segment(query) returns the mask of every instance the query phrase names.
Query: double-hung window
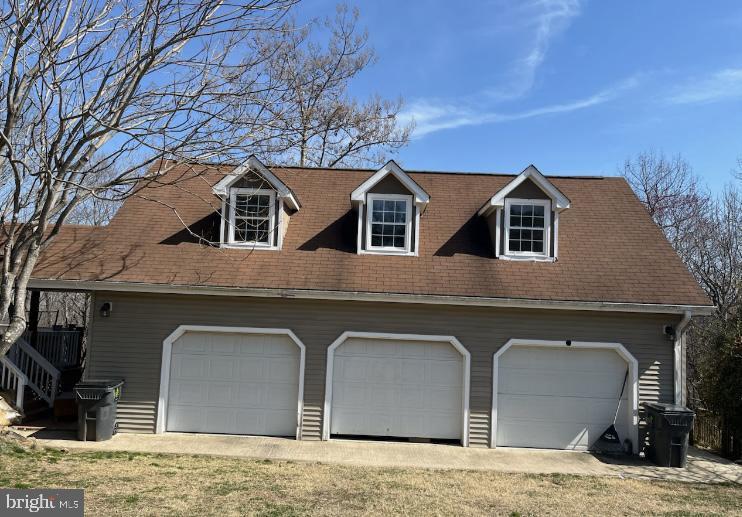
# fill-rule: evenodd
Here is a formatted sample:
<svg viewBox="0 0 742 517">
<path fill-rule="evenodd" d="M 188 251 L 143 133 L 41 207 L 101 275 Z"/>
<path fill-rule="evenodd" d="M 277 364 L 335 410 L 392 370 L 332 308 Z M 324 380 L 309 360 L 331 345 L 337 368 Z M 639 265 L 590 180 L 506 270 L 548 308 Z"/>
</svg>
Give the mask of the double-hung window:
<svg viewBox="0 0 742 517">
<path fill-rule="evenodd" d="M 540 256 L 548 257 L 549 249 L 551 205 L 549 200 L 506 199 L 505 208 L 505 255 L 529 257 Z"/>
<path fill-rule="evenodd" d="M 399 253 L 409 253 L 411 249 L 412 209 L 412 201 L 411 196 L 395 194 L 368 194 L 367 222 L 366 227 L 366 238 L 367 250 L 372 251 Z"/>
<path fill-rule="evenodd" d="M 276 197 L 275 191 L 264 189 L 248 189 L 236 188 L 231 190 L 229 211 L 230 215 L 229 236 L 229 243 L 237 245 L 264 246 L 269 247 L 273 245 L 273 237 L 275 229 Z"/>
</svg>

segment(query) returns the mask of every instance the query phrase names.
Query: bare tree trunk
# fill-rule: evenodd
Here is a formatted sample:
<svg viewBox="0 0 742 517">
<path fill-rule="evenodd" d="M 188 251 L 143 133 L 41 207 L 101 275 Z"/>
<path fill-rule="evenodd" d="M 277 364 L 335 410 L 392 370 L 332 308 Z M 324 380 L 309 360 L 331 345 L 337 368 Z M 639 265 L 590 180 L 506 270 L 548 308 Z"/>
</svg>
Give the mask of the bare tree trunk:
<svg viewBox="0 0 742 517">
<path fill-rule="evenodd" d="M 10 321 L 8 326 L 0 339 L 0 357 L 6 355 L 9 350 L 13 345 L 22 335 L 26 329 L 27 322 L 25 317 L 27 293 L 27 285 L 34 267 L 39 259 L 40 249 L 37 244 L 32 243 L 25 261 L 15 281 L 13 297 L 13 309 L 10 314 Z"/>
</svg>

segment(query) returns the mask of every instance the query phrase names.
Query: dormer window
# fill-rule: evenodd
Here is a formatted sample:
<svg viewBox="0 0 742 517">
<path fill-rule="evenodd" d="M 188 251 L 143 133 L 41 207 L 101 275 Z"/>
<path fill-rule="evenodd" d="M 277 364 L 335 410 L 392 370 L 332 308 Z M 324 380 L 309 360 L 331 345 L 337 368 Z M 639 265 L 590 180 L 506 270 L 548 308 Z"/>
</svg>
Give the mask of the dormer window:
<svg viewBox="0 0 742 517">
<path fill-rule="evenodd" d="M 240 245 L 271 246 L 273 242 L 272 236 L 276 228 L 275 222 L 276 208 L 276 195 L 275 191 L 264 189 L 254 189 L 232 188 L 230 194 L 230 206 L 229 243 Z"/>
<path fill-rule="evenodd" d="M 357 254 L 379 254 L 416 256 L 420 248 L 420 221 L 422 213 L 429 202 L 430 198 L 426 191 L 393 161 L 389 162 L 368 178 L 351 193 L 351 202 L 353 209 L 357 211 L 358 222 L 357 237 Z"/>
<path fill-rule="evenodd" d="M 230 248 L 244 248 L 266 250 L 281 250 L 283 238 L 288 226 L 290 216 L 299 211 L 300 205 L 292 190 L 255 157 L 251 156 L 246 162 L 224 177 L 212 188 L 212 192 L 221 199 L 221 211 L 220 246 Z"/>
<path fill-rule="evenodd" d="M 548 256 L 551 204 L 550 200 L 535 200 L 513 199 L 507 198 L 505 202 L 506 215 L 505 220 L 505 255 L 528 257 Z"/>
<path fill-rule="evenodd" d="M 494 250 L 495 257 L 505 260 L 524 260 L 553 262 L 558 260 L 558 251 L 559 217 L 561 212 L 570 208 L 571 202 L 556 186 L 531 165 L 515 178 L 497 191 L 477 213 L 486 218 Z"/>
<path fill-rule="evenodd" d="M 388 194 L 368 194 L 369 209 L 367 211 L 367 224 L 366 228 L 367 244 L 367 249 L 372 250 L 392 252 L 402 252 L 406 253 L 410 251 L 411 237 L 411 210 L 412 200 L 411 196 Z"/>
</svg>

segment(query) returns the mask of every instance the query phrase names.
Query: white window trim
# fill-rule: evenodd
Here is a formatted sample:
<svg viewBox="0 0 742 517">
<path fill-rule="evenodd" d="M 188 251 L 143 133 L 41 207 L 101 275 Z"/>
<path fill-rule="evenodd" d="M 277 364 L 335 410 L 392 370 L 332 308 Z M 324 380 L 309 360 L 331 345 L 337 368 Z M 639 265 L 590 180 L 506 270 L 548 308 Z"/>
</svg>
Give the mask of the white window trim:
<svg viewBox="0 0 742 517">
<path fill-rule="evenodd" d="M 242 248 L 272 250 L 280 249 L 280 228 L 282 213 L 282 200 L 277 200 L 276 191 L 270 189 L 248 188 L 231 188 L 229 194 L 229 202 L 225 208 L 228 210 L 228 219 L 227 240 L 222 247 L 235 248 Z M 268 221 L 269 225 L 269 243 L 251 241 L 249 242 L 235 241 L 236 216 L 235 218 L 236 196 L 237 194 L 258 195 L 270 195 L 270 208 Z M 276 240 L 276 232 L 279 232 L 279 238 Z M 275 216 L 278 210 L 278 218 Z"/>
<path fill-rule="evenodd" d="M 498 395 L 499 359 L 510 348 L 516 346 L 550 347 L 555 348 L 569 347 L 573 349 L 586 349 L 613 350 L 626 361 L 629 371 L 627 390 L 628 403 L 625 416 L 628 426 L 634 454 L 637 454 L 639 445 L 638 434 L 639 415 L 638 411 L 639 395 L 639 372 L 638 363 L 634 356 L 620 343 L 606 342 L 591 342 L 527 339 L 511 339 L 493 355 L 492 380 L 492 397 L 490 447 L 496 448 L 498 420 Z"/>
<path fill-rule="evenodd" d="M 384 333 L 372 332 L 345 331 L 328 347 L 327 352 L 326 374 L 325 379 L 325 395 L 322 428 L 322 440 L 330 440 L 330 433 L 333 391 L 333 381 L 334 359 L 335 350 L 350 338 L 360 338 L 384 340 L 415 341 L 440 342 L 448 343 L 462 355 L 463 382 L 462 389 L 462 447 L 469 447 L 470 386 L 471 354 L 455 336 Z"/>
<path fill-rule="evenodd" d="M 298 378 L 297 422 L 296 431 L 296 440 L 301 439 L 302 429 L 302 420 L 304 396 L 304 379 L 306 356 L 306 348 L 302 341 L 288 328 L 263 328 L 196 325 L 180 325 L 168 336 L 163 341 L 160 378 L 160 387 L 157 410 L 155 432 L 158 434 L 167 433 L 167 413 L 172 351 L 173 344 L 186 333 L 230 333 L 254 335 L 287 335 L 299 349 L 300 359 Z"/>
<path fill-rule="evenodd" d="M 366 237 L 364 253 L 402 255 L 413 255 L 411 235 L 412 229 L 412 215 L 413 199 L 411 195 L 397 194 L 374 194 L 372 193 L 367 195 L 365 230 Z M 392 247 L 376 246 L 371 245 L 372 208 L 374 200 L 390 200 L 399 201 L 401 200 L 406 202 L 405 239 L 405 247 L 402 249 Z"/>
<path fill-rule="evenodd" d="M 505 204 L 504 249 L 503 258 L 514 260 L 554 260 L 550 255 L 551 245 L 551 200 L 506 198 Z M 509 246 L 510 214 L 510 208 L 512 204 L 521 205 L 544 206 L 544 251 L 541 253 L 532 252 L 510 251 Z"/>
</svg>

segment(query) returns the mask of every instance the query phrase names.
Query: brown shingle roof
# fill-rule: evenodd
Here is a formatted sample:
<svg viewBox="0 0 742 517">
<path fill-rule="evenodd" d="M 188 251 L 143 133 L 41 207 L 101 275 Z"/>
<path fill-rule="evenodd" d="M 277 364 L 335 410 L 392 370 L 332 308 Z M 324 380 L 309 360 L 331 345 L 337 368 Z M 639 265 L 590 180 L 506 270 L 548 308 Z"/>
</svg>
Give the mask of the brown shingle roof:
<svg viewBox="0 0 742 517">
<path fill-rule="evenodd" d="M 559 217 L 559 260 L 555 263 L 494 260 L 485 220 L 476 215 L 479 208 L 514 176 L 510 175 L 411 172 L 409 176 L 432 196 L 420 222 L 420 256 L 356 255 L 356 213 L 351 211 L 350 193 L 374 172 L 367 170 L 335 170 L 275 167 L 271 170 L 295 192 L 303 207 L 291 218 L 281 251 L 252 251 L 218 248 L 201 244 L 185 229 L 178 217 L 202 234 L 218 235 L 217 200 L 210 187 L 234 167 L 205 166 L 203 174 L 171 186 L 144 189 L 141 196 L 128 199 L 108 226 L 93 232 L 72 229 L 63 232 L 43 257 L 33 276 L 38 279 L 98 280 L 160 284 L 293 289 L 551 300 L 699 305 L 710 303 L 624 180 L 619 178 L 552 177 L 548 178 L 573 202 Z M 184 173 L 176 168 L 171 174 Z"/>
</svg>

